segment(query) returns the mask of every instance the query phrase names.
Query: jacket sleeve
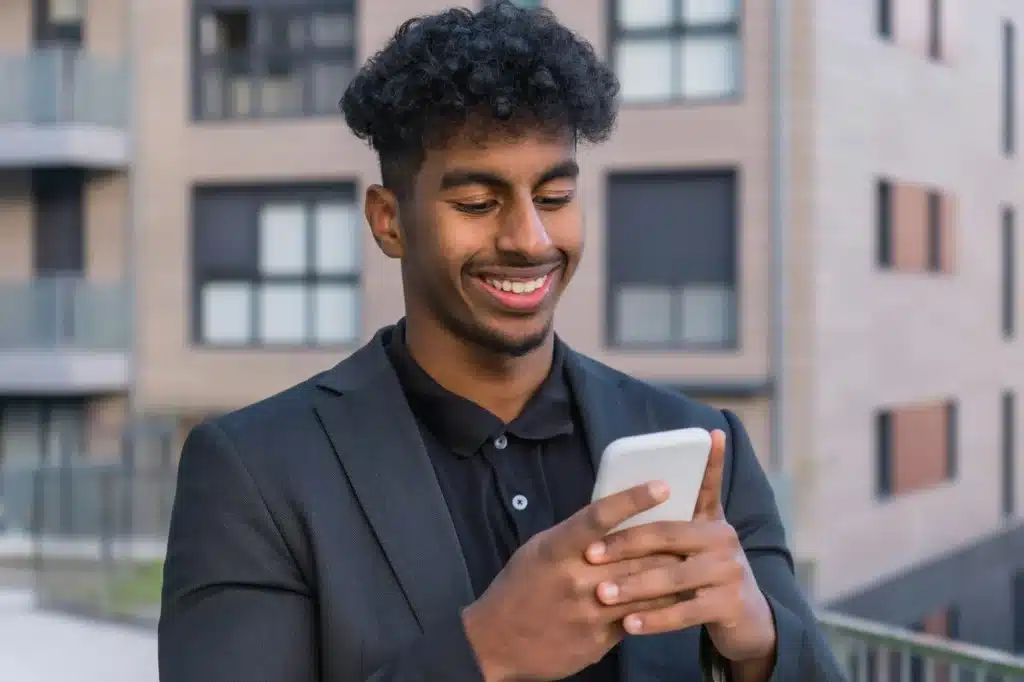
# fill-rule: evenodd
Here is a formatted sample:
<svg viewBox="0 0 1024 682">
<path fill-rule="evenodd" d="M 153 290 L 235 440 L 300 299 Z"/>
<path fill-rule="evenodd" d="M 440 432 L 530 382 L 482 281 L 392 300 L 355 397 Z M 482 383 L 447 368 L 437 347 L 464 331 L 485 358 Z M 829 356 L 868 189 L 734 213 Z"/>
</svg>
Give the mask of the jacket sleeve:
<svg viewBox="0 0 1024 682">
<path fill-rule="evenodd" d="M 760 588 L 765 595 L 773 614 L 777 633 L 776 659 L 771 681 L 776 682 L 844 682 L 845 678 L 840 671 L 822 629 L 796 581 L 791 553 L 787 547 L 784 529 L 771 486 L 755 455 L 747 433 L 736 415 L 725 409 L 724 413 L 727 423 L 727 464 L 730 468 L 729 490 L 725 492 L 725 517 L 736 531 Z M 714 667 L 721 667 L 724 663 L 712 649 L 706 631 L 702 631 L 702 648 L 706 654 L 705 675 Z"/>
<path fill-rule="evenodd" d="M 169 534 L 158 636 L 159 677 L 162 682 L 193 682 L 216 680 L 275 682 L 327 682 L 322 672 L 314 592 L 308 583 L 256 484 L 227 434 L 214 422 L 197 426 L 189 435 L 182 451 Z M 424 682 L 436 680 L 483 682 L 459 616 L 437 626 L 370 675 L 367 682 Z M 361 656 L 359 651 L 346 655 Z"/>
</svg>

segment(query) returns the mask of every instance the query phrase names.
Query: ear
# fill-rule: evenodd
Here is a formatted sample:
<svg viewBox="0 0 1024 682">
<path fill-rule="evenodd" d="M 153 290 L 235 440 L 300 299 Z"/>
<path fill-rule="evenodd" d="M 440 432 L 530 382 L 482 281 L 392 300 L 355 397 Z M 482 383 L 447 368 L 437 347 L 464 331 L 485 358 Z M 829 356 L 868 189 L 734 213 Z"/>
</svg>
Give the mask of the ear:
<svg viewBox="0 0 1024 682">
<path fill-rule="evenodd" d="M 394 192 L 376 184 L 368 187 L 366 191 L 365 202 L 365 216 L 374 239 L 383 253 L 390 258 L 401 259 L 404 253 L 404 242 L 400 224 L 398 200 Z"/>
</svg>

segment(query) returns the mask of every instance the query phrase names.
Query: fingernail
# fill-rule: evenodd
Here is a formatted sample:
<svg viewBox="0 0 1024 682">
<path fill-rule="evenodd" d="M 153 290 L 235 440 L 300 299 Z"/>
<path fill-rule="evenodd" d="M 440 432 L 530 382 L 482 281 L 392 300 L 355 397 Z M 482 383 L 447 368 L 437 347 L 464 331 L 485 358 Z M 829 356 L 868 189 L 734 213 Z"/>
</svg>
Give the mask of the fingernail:
<svg viewBox="0 0 1024 682">
<path fill-rule="evenodd" d="M 649 489 L 653 497 L 657 500 L 662 501 L 668 498 L 669 490 L 667 484 L 661 481 L 656 481 L 651 483 Z"/>
<path fill-rule="evenodd" d="M 624 628 L 629 632 L 634 634 L 639 633 L 642 629 L 642 621 L 640 617 L 636 615 L 629 615 L 624 620 Z"/>
<path fill-rule="evenodd" d="M 615 599 L 619 593 L 619 589 L 617 584 L 608 582 L 610 583 L 602 583 L 599 587 L 599 593 L 602 600 L 609 602 Z"/>
<path fill-rule="evenodd" d="M 598 561 L 604 557 L 606 553 L 606 545 L 602 542 L 597 542 L 590 546 L 587 551 L 588 558 L 593 561 Z"/>
</svg>

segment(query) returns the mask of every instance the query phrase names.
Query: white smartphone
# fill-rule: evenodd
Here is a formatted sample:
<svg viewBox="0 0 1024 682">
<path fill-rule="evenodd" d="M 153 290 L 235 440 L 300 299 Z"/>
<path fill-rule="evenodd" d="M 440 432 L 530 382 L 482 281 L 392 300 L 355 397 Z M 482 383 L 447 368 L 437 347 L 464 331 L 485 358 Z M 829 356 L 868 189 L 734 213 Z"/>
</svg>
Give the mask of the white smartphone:
<svg viewBox="0 0 1024 682">
<path fill-rule="evenodd" d="M 681 429 L 620 438 L 609 444 L 604 451 L 598 468 L 592 501 L 656 480 L 664 481 L 670 487 L 670 496 L 668 500 L 623 522 L 615 531 L 656 521 L 692 521 L 711 450 L 711 435 L 707 430 L 699 428 Z"/>
</svg>

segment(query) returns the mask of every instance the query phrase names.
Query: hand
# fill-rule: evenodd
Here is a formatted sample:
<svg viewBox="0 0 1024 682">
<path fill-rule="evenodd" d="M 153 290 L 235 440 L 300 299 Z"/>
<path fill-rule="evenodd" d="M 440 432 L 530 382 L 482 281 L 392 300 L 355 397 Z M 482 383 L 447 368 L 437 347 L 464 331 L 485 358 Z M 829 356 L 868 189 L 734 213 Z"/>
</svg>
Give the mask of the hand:
<svg viewBox="0 0 1024 682">
<path fill-rule="evenodd" d="M 595 565 L 604 565 L 659 554 L 672 554 L 685 557 L 685 561 L 661 566 L 602 584 L 597 594 L 606 605 L 638 605 L 624 620 L 623 626 L 630 634 L 651 634 L 704 625 L 717 651 L 731 661 L 764 661 L 773 658 L 776 634 L 771 610 L 757 583 L 735 531 L 725 519 L 721 498 L 725 451 L 725 433 L 716 430 L 712 435 L 712 450 L 692 522 L 667 522 L 646 524 L 617 532 L 588 548 L 586 556 Z M 691 592 L 693 596 L 670 606 L 651 609 L 641 608 L 640 604 L 669 595 Z"/>
<path fill-rule="evenodd" d="M 678 557 L 650 554 L 596 567 L 585 560 L 583 551 L 624 521 L 663 502 L 668 494 L 666 485 L 658 483 L 636 487 L 592 503 L 567 520 L 528 541 L 514 555 L 484 594 L 463 612 L 466 632 L 487 682 L 563 679 L 601 659 L 624 635 L 621 619 L 638 609 L 660 609 L 678 601 L 677 594 L 634 601 L 605 607 L 597 598 L 596 589 L 601 582 L 622 581 L 634 574 L 680 563 Z"/>
</svg>

